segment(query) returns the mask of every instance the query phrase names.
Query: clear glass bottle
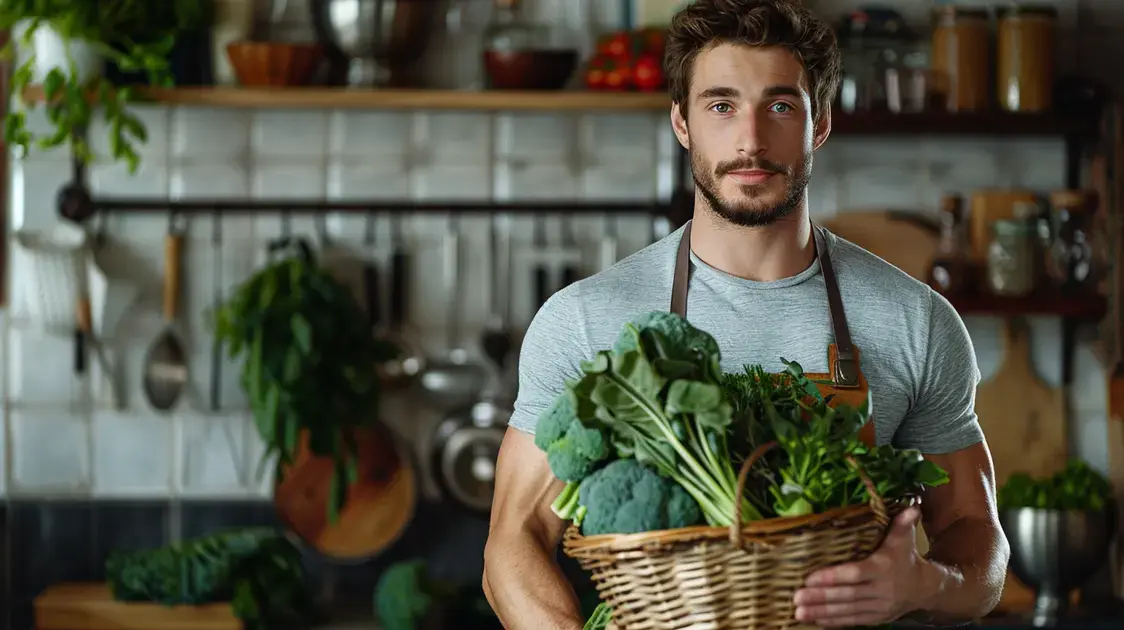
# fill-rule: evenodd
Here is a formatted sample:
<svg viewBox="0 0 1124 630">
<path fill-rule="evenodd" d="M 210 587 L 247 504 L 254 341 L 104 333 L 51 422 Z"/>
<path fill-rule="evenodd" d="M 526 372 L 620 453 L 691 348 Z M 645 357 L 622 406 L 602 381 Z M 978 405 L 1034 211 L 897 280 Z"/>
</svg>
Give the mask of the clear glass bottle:
<svg viewBox="0 0 1124 630">
<path fill-rule="evenodd" d="M 1092 234 L 1093 221 L 1098 198 L 1096 192 L 1091 190 L 1060 190 L 1050 194 L 1050 204 L 1053 210 L 1055 230 L 1046 259 L 1046 266 L 1051 283 L 1062 292 L 1078 292 L 1091 289 L 1099 279 L 1104 258 L 1097 241 Z"/>
<path fill-rule="evenodd" d="M 938 250 L 930 267 L 928 282 L 933 289 L 945 295 L 955 294 L 963 292 L 967 283 L 968 265 L 964 224 L 964 201 L 962 195 L 950 194 L 943 197 L 940 218 L 940 227 L 941 231 Z"/>
</svg>

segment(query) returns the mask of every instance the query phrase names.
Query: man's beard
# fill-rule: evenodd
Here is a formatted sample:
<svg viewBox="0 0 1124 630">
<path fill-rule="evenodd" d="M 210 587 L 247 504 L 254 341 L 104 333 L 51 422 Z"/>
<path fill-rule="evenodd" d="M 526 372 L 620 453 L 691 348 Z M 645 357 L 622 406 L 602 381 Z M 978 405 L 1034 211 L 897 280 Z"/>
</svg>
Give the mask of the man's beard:
<svg viewBox="0 0 1124 630">
<path fill-rule="evenodd" d="M 755 159 L 730 161 L 717 164 L 711 173 L 701 155 L 691 151 L 692 174 L 696 188 L 707 201 L 713 213 L 730 224 L 746 227 L 757 227 L 770 225 L 790 214 L 801 204 L 810 178 L 813 154 L 808 151 L 798 169 L 759 158 Z M 763 206 L 758 197 L 766 191 L 767 183 L 740 185 L 741 190 L 748 199 L 738 202 L 728 202 L 719 196 L 719 178 L 732 171 L 758 169 L 769 171 L 783 177 L 788 184 L 784 196 L 779 204 L 771 207 Z"/>
</svg>

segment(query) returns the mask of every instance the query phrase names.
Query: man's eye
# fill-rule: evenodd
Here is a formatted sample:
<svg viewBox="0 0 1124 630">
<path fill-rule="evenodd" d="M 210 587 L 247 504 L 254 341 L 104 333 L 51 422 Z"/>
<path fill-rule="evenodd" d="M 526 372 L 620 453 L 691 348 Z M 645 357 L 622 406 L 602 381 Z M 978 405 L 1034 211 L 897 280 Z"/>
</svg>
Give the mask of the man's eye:
<svg viewBox="0 0 1124 630">
<path fill-rule="evenodd" d="M 777 103 L 773 105 L 774 109 L 779 108 L 783 108 L 776 113 L 786 113 L 792 109 L 787 103 Z"/>
<path fill-rule="evenodd" d="M 714 109 L 719 113 L 728 113 L 730 106 L 724 103 L 720 103 L 715 105 L 714 104 Z"/>
</svg>

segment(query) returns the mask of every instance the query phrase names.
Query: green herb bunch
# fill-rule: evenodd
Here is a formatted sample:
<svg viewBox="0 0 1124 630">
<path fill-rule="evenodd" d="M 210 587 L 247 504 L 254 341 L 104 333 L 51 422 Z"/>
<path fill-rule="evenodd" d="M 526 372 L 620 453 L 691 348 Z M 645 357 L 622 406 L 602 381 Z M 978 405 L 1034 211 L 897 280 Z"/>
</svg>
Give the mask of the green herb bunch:
<svg viewBox="0 0 1124 630">
<path fill-rule="evenodd" d="M 335 523 L 357 474 L 357 445 L 352 431 L 377 421 L 381 391 L 376 366 L 397 356 L 397 348 L 374 337 L 368 319 L 349 288 L 319 265 L 307 243 L 302 240 L 283 239 L 272 244 L 270 249 L 281 257 L 249 277 L 215 315 L 215 334 L 231 358 L 244 357 L 240 383 L 247 394 L 257 431 L 267 446 L 263 462 L 277 455 L 276 474 L 279 481 L 297 453 L 302 432 L 307 432 L 309 449 L 313 455 L 332 457 L 335 462 L 328 521 Z"/>
<path fill-rule="evenodd" d="M 173 83 L 168 57 L 179 33 L 204 26 L 211 17 L 210 0 L 5 0 L 0 6 L 0 29 L 20 32 L 20 37 L 9 40 L 1 53 L 5 59 L 12 59 L 18 47 L 23 59 L 11 74 L 10 91 L 25 107 L 11 109 L 4 122 L 4 140 L 8 145 L 20 148 L 24 157 L 31 149 L 50 150 L 69 142 L 75 158 L 88 163 L 95 158 L 85 136 L 99 105 L 108 131 L 108 145 L 111 159 L 125 161 L 130 173 L 136 173 L 140 161 L 133 143 L 147 141 L 147 129 L 127 107 L 138 98 L 133 86 L 114 86 L 100 76 L 85 81 L 78 79 L 75 62 L 71 57 L 67 68 L 53 68 L 41 81 L 47 117 L 53 128 L 50 133 L 38 136 L 27 128 L 27 112 L 35 109 L 37 102 L 22 100 L 33 80 L 36 60 L 33 38 L 38 28 L 51 27 L 66 41 L 84 40 L 124 72 L 140 72 L 149 86 L 171 87 Z"/>
<path fill-rule="evenodd" d="M 1053 475 L 1044 477 L 1035 477 L 1022 472 L 1013 474 L 998 489 L 997 501 L 999 509 L 1033 508 L 1066 511 L 1103 511 L 1113 500 L 1113 486 L 1105 476 L 1093 469 L 1084 460 L 1072 459 L 1063 468 Z"/>
</svg>

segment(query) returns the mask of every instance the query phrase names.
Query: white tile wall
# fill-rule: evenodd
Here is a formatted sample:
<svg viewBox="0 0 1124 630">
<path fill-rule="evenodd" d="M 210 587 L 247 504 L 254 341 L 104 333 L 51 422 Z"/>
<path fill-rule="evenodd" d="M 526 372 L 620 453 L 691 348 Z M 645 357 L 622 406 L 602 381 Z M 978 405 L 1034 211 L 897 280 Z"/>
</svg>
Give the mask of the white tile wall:
<svg viewBox="0 0 1124 630">
<path fill-rule="evenodd" d="M 174 414 L 149 410 L 139 387 L 145 350 L 161 329 L 159 291 L 166 216 L 110 216 L 103 266 L 110 277 L 109 308 L 98 324 L 107 365 L 124 379 L 124 409 L 114 409 L 109 376 L 97 365 L 91 366 L 93 408 L 82 407 L 83 381 L 72 376 L 72 344 L 66 331 L 45 331 L 27 316 L 26 301 L 39 288 L 19 250 L 13 247 L 10 276 L 13 302 L 3 317 L 3 429 L 0 433 L 0 493 L 16 496 L 77 495 L 104 497 L 168 496 L 247 497 L 268 495 L 269 480 L 254 478 L 262 446 L 247 418 L 234 362 L 222 364 L 222 409 L 212 414 L 207 404 L 210 340 L 204 315 L 217 285 L 226 295 L 262 261 L 264 242 L 281 230 L 278 216 L 225 218 L 219 252 L 211 246 L 212 218 L 198 215 L 188 224 L 182 329 L 191 346 L 191 390 Z M 655 199 L 670 195 L 675 143 L 664 114 L 623 114 L 576 116 L 366 112 L 268 111 L 146 107 L 140 112 L 149 132 L 140 173 L 131 177 L 117 164 L 93 166 L 90 181 L 97 193 L 177 197 L 496 199 L 542 198 Z M 810 194 L 816 219 L 873 205 L 933 209 L 943 191 L 989 186 L 1027 186 L 1045 190 L 1062 184 L 1062 146 L 1058 142 L 961 139 L 878 141 L 835 138 L 818 154 Z M 445 296 L 436 277 L 440 217 L 411 217 L 404 222 L 404 235 L 420 264 L 415 264 L 410 309 L 426 350 L 438 350 L 445 337 Z M 42 228 L 55 224 L 54 196 L 70 172 L 62 151 L 13 163 L 10 227 Z M 1107 405 L 1102 368 L 1087 341 L 1078 354 L 1073 416 L 1077 451 L 1098 468 L 1106 468 Z M 1035 365 L 1048 383 L 1060 382 L 1059 322 L 1048 318 L 1034 322 Z M 998 322 L 988 318 L 967 319 L 985 378 L 1001 363 Z M 1086 0 L 1076 4 L 1061 2 L 1064 26 L 1087 26 L 1090 15 L 1105 25 L 1119 12 L 1116 0 Z M 424 448 L 426 430 L 436 419 L 431 412 L 389 401 L 389 419 Z M 332 242 L 353 251 L 363 249 L 363 216 L 330 216 L 327 223 Z M 475 334 L 488 315 L 488 290 L 474 285 L 461 308 L 466 336 Z M 647 244 L 651 226 L 642 218 L 616 220 L 622 257 Z M 573 222 L 590 273 L 605 219 L 583 218 Z M 520 243 L 515 270 L 526 269 L 532 251 L 569 255 L 563 248 L 531 248 L 531 220 L 515 220 L 513 229 Z M 524 326 L 532 314 L 529 278 L 516 277 L 512 293 L 514 325 Z M 1099 53 L 1118 45 L 1119 38 L 1092 29 L 1089 42 L 1100 37 L 1104 47 L 1082 42 L 1082 70 L 1096 72 Z M 469 258 L 468 276 L 485 279 L 486 250 L 479 246 Z M 863 4 L 857 0 L 821 0 L 819 8 L 837 15 Z M 924 18 L 928 2 L 908 0 L 894 6 L 912 19 Z M 481 218 L 464 220 L 469 240 L 483 242 L 487 224 Z M 306 217 L 294 217 L 293 228 L 315 238 L 316 223 Z M 386 254 L 386 222 L 380 219 L 378 256 Z M 613 26 L 615 11 L 598 10 L 597 24 Z M 560 245 L 560 222 L 549 221 L 551 244 Z M 562 5 L 555 0 L 539 0 L 550 12 Z"/>
</svg>

